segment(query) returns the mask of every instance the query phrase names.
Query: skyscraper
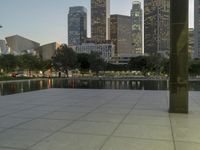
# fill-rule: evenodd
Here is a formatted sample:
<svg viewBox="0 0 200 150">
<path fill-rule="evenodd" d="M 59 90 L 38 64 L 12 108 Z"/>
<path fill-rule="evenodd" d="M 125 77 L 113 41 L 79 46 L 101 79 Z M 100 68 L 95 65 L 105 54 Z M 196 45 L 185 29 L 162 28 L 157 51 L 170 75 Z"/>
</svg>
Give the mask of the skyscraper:
<svg viewBox="0 0 200 150">
<path fill-rule="evenodd" d="M 131 55 L 133 54 L 132 43 L 131 24 L 131 18 L 130 16 L 118 15 L 111 15 L 111 30 L 110 32 L 111 40 L 115 46 L 115 54 L 118 55 Z"/>
<path fill-rule="evenodd" d="M 144 3 L 144 50 L 146 54 L 153 55 L 160 53 L 160 54 L 167 55 L 168 52 L 169 54 L 170 48 L 170 0 L 145 0 Z"/>
<path fill-rule="evenodd" d="M 188 31 L 189 36 L 188 34 L 189 38 L 188 36 L 189 41 L 188 46 L 188 54 L 190 58 L 193 58 L 194 52 L 194 29 L 193 28 L 189 28 L 189 33 Z"/>
<path fill-rule="evenodd" d="M 68 43 L 70 46 L 77 45 L 82 44 L 80 43 L 84 42 L 87 37 L 87 9 L 81 6 L 77 6 L 75 7 L 70 7 L 69 13 L 68 16 Z"/>
<path fill-rule="evenodd" d="M 134 1 L 132 7 L 131 13 L 132 27 L 132 40 L 133 50 L 135 54 L 142 54 L 143 52 L 142 53 L 143 47 L 143 38 L 142 19 L 142 15 L 141 2 L 137 1 Z"/>
<path fill-rule="evenodd" d="M 195 3 L 194 8 L 194 52 L 193 57 L 196 58 L 200 58 L 200 0 L 195 0 L 194 3 Z"/>
<path fill-rule="evenodd" d="M 93 40 L 98 41 L 104 41 L 109 39 L 110 37 L 110 22 L 109 24 L 110 17 L 110 0 L 91 0 L 91 35 Z"/>
</svg>

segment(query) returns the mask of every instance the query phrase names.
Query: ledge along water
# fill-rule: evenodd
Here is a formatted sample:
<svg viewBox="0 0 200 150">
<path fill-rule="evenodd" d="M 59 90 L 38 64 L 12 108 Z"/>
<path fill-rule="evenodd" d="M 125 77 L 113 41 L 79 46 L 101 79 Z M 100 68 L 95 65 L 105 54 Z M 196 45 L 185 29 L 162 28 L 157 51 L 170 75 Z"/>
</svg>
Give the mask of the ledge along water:
<svg viewBox="0 0 200 150">
<path fill-rule="evenodd" d="M 0 84 L 0 96 L 13 94 L 39 90 L 53 88 L 68 88 L 87 89 L 112 89 L 139 90 L 168 90 L 169 88 L 169 84 L 167 79 L 155 78 L 102 78 L 86 78 L 66 79 L 64 78 L 58 79 L 54 78 L 56 79 L 37 79 L 33 80 L 11 81 L 1 81 Z M 194 80 L 194 79 L 190 81 L 190 90 L 193 91 L 200 91 L 200 80 Z"/>
</svg>

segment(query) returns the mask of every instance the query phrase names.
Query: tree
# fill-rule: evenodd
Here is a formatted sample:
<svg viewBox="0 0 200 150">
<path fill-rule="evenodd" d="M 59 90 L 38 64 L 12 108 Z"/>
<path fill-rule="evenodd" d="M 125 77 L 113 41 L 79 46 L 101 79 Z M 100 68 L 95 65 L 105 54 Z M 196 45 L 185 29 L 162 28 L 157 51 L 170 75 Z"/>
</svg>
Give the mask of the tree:
<svg viewBox="0 0 200 150">
<path fill-rule="evenodd" d="M 43 76 L 44 76 L 44 72 L 51 68 L 52 62 L 52 60 L 44 60 L 44 62 L 41 58 L 39 61 L 39 68 L 37 68 L 41 71 L 42 71 Z"/>
<path fill-rule="evenodd" d="M 77 57 L 78 61 L 77 59 L 78 67 L 82 73 L 88 71 L 89 71 L 90 67 L 90 61 L 89 63 L 90 55 L 91 54 L 82 53 L 84 54 L 77 54 Z"/>
<path fill-rule="evenodd" d="M 97 76 L 99 72 L 100 71 L 101 71 L 105 70 L 106 63 L 104 61 L 100 56 L 98 53 L 94 52 L 93 51 L 90 55 L 89 59 L 90 67 L 91 70 L 96 73 Z"/>
<path fill-rule="evenodd" d="M 41 68 L 38 67 L 40 67 L 39 64 L 40 59 L 36 56 L 34 56 L 30 54 L 25 54 L 23 55 L 17 56 L 17 60 L 18 64 L 17 62 L 18 65 L 17 65 L 20 70 L 27 70 L 29 76 L 31 76 L 31 71 L 37 71 Z"/>
<path fill-rule="evenodd" d="M 147 72 L 151 72 L 159 75 L 161 73 L 168 73 L 169 69 L 169 60 L 166 58 L 164 58 L 160 56 L 141 56 L 133 58 L 132 58 L 129 63 L 129 69 L 132 70 L 141 71 L 145 76 Z"/>
<path fill-rule="evenodd" d="M 7 73 L 8 73 L 15 70 L 17 65 L 17 60 L 15 56 L 10 54 L 6 55 L 1 55 L 0 58 L 0 68 L 1 68 Z"/>
<path fill-rule="evenodd" d="M 72 48 L 69 48 L 67 45 L 63 44 L 65 45 L 61 45 L 61 47 L 56 51 L 56 55 L 52 58 L 53 68 L 54 66 L 55 70 L 65 72 L 67 75 L 68 78 L 68 72 L 70 69 L 74 69 L 76 68 L 77 60 L 77 56 L 75 52 L 74 52 Z"/>
<path fill-rule="evenodd" d="M 192 75 L 199 75 L 200 73 L 200 59 L 195 59 L 191 61 L 189 67 L 189 73 Z"/>
<path fill-rule="evenodd" d="M 147 59 L 146 58 L 148 57 L 144 56 L 141 56 L 132 58 L 131 59 L 128 65 L 129 65 L 129 69 L 131 70 L 140 71 L 145 75 L 146 75 L 147 69 Z"/>
</svg>

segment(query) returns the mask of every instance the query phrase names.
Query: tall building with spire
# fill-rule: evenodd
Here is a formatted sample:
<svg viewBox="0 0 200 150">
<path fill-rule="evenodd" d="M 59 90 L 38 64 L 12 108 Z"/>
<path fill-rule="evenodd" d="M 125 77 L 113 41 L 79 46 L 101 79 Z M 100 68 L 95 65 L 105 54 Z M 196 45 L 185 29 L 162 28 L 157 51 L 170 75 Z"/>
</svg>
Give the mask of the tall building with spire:
<svg viewBox="0 0 200 150">
<path fill-rule="evenodd" d="M 91 0 L 91 38 L 95 41 L 102 41 L 109 40 L 110 38 L 110 22 L 110 0 Z"/>
<path fill-rule="evenodd" d="M 146 54 L 153 55 L 160 54 L 164 55 L 168 55 L 170 51 L 170 0 L 144 0 L 144 51 Z"/>
<path fill-rule="evenodd" d="M 142 54 L 143 52 L 143 31 L 142 20 L 143 16 L 142 13 L 141 2 L 137 1 L 134 1 L 132 5 L 131 15 L 132 27 L 132 42 L 133 50 L 135 54 Z"/>
<path fill-rule="evenodd" d="M 82 43 L 86 40 L 87 36 L 87 9 L 85 7 L 79 6 L 75 6 L 77 7 L 70 7 L 68 17 L 68 43 L 70 46 L 77 45 L 81 44 Z"/>
</svg>

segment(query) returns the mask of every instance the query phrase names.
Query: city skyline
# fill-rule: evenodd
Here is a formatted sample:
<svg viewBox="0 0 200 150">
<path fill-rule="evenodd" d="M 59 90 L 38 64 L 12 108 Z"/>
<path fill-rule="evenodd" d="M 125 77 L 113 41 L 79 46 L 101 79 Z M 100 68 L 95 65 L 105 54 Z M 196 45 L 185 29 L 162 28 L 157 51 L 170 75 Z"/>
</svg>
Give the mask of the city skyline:
<svg viewBox="0 0 200 150">
<path fill-rule="evenodd" d="M 45 44 L 51 42 L 57 41 L 63 43 L 67 43 L 68 40 L 67 35 L 67 12 L 69 11 L 69 7 L 74 6 L 85 6 L 88 10 L 88 35 L 90 38 L 91 32 L 90 23 L 90 0 L 83 0 L 85 1 L 79 0 L 59 0 L 59 2 L 54 0 L 42 0 L 44 1 L 36 0 L 32 1 L 32 0 L 26 1 L 28 0 L 19 0 L 21 1 L 13 0 L 3 0 L 2 5 L 0 5 L 0 14 L 1 20 L 0 24 L 3 26 L 0 33 L 0 39 L 4 39 L 5 37 L 10 36 L 17 34 L 27 37 L 42 44 Z M 111 14 L 130 15 L 130 11 L 132 6 L 132 0 L 126 0 L 126 2 L 118 0 L 111 0 Z M 194 16 L 193 15 L 194 6 L 192 4 L 194 0 L 190 0 L 190 12 L 190 16 Z M 194 25 L 193 17 L 190 17 L 190 27 L 193 27 Z M 38 6 L 39 3 L 39 8 Z"/>
</svg>

